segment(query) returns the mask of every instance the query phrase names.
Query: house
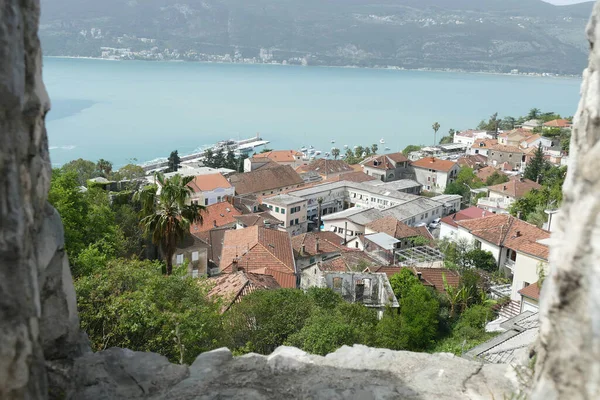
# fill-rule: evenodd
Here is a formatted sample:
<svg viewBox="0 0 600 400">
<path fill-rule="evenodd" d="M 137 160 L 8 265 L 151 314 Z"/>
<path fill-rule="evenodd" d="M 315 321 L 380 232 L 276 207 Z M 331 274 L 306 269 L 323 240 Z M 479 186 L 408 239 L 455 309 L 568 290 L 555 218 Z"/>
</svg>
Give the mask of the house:
<svg viewBox="0 0 600 400">
<path fill-rule="evenodd" d="M 303 157 L 304 157 L 302 153 L 294 150 L 276 150 L 263 153 L 255 154 L 251 157 L 244 160 L 244 172 L 250 172 L 260 168 L 269 163 L 275 163 L 279 165 L 287 165 L 294 169 L 304 164 Z"/>
<path fill-rule="evenodd" d="M 511 171 L 523 171 L 525 166 L 525 153 L 518 147 L 497 144 L 490 148 L 488 154 L 488 165 L 495 167 L 503 166 L 506 163 Z"/>
<path fill-rule="evenodd" d="M 408 225 L 391 216 L 387 216 L 369 223 L 365 227 L 365 236 L 377 233 L 384 233 L 396 239 L 401 243 L 395 248 L 400 249 L 414 247 L 413 239 L 420 237 L 424 237 L 428 239 L 433 239 L 427 229 L 422 230 Z"/>
<path fill-rule="evenodd" d="M 214 228 L 229 227 L 233 227 L 236 225 L 236 221 L 235 217 L 242 214 L 228 202 L 220 202 L 206 207 L 204 211 L 201 215 L 203 219 L 201 223 L 194 223 L 190 225 L 190 234 L 196 234 L 210 230 Z"/>
<path fill-rule="evenodd" d="M 477 204 L 478 207 L 494 213 L 508 213 L 510 208 L 514 202 L 526 195 L 530 191 L 534 189 L 540 190 L 543 186 L 533 181 L 520 177 L 513 177 L 507 182 L 488 187 L 489 195 L 488 197 L 480 198 Z"/>
<path fill-rule="evenodd" d="M 325 180 L 326 183 L 343 181 L 359 183 L 368 182 L 380 182 L 376 177 L 368 175 L 361 171 L 355 171 L 341 174 L 329 177 Z"/>
<path fill-rule="evenodd" d="M 335 213 L 323 216 L 322 219 L 325 231 L 332 232 L 336 234 L 347 242 L 355 236 L 361 235 L 365 233 L 365 226 L 374 220 L 381 219 L 384 215 L 379 209 L 354 207 L 352 208 Z"/>
<path fill-rule="evenodd" d="M 564 119 L 558 119 L 550 121 L 549 121 L 543 124 L 543 129 L 550 128 L 571 129 L 572 127 L 572 121 L 571 121 Z"/>
<path fill-rule="evenodd" d="M 308 224 L 307 215 L 307 200 L 302 198 L 286 194 L 283 194 L 262 199 L 262 204 L 270 209 L 271 215 L 280 221 L 279 228 L 288 232 L 292 237 L 306 232 Z"/>
<path fill-rule="evenodd" d="M 240 215 L 234 217 L 236 221 L 236 229 L 243 229 L 248 227 L 257 226 L 269 228 L 274 229 L 279 229 L 279 225 L 281 224 L 281 221 L 273 216 L 270 212 L 266 211 L 267 212 L 263 212 L 248 214 Z"/>
<path fill-rule="evenodd" d="M 401 153 L 393 153 L 384 155 L 371 157 L 370 159 L 366 160 L 361 163 L 363 171 L 366 174 L 384 182 L 389 182 L 412 177 L 412 173 L 409 169 L 409 160 Z"/>
<path fill-rule="evenodd" d="M 329 160 L 325 158 L 321 158 L 313 161 L 309 164 L 303 165 L 296 168 L 296 173 L 306 173 L 312 171 L 316 172 L 324 179 L 326 179 L 347 173 L 355 172 L 349 164 L 342 160 Z"/>
<path fill-rule="evenodd" d="M 411 164 L 416 176 L 416 181 L 420 183 L 426 190 L 439 193 L 443 193 L 447 185 L 454 181 L 461 167 L 457 163 L 447 160 L 443 160 L 433 157 L 427 157 L 413 162 Z"/>
<path fill-rule="evenodd" d="M 277 194 L 285 190 L 301 187 L 304 183 L 303 179 L 296 173 L 292 167 L 286 165 L 284 166 L 279 166 L 263 169 L 262 168 L 251 172 L 235 174 L 228 179 L 235 188 L 236 194 L 241 195 L 255 194 L 264 196 L 270 194 Z"/>
<path fill-rule="evenodd" d="M 453 143 L 465 144 L 468 148 L 472 147 L 476 140 L 483 139 L 491 139 L 494 137 L 486 131 L 482 130 L 465 130 L 467 131 L 455 132 L 454 136 Z"/>
<path fill-rule="evenodd" d="M 273 276 L 282 288 L 297 288 L 297 272 L 290 237 L 286 232 L 254 226 L 245 229 L 231 230 L 226 231 L 224 236 L 219 269 L 221 273 L 231 273 L 242 271 Z"/>
<path fill-rule="evenodd" d="M 312 287 L 322 287 L 324 274 L 332 272 L 370 272 L 369 269 L 375 269 L 379 268 L 379 263 L 365 252 L 345 249 L 341 251 L 326 253 L 322 253 L 324 259 L 310 263 L 304 263 L 303 267 L 299 268 L 301 271 L 301 279 L 300 288 L 306 290 Z"/>
<path fill-rule="evenodd" d="M 453 214 L 447 216 L 441 219 L 440 224 L 440 239 L 446 239 L 453 240 L 457 235 L 458 227 L 457 223 L 458 221 L 482 218 L 493 215 L 493 213 L 477 207 L 473 206 L 466 209 Z"/>
<path fill-rule="evenodd" d="M 522 289 L 517 292 L 521 297 L 521 312 L 529 311 L 536 312 L 539 310 L 539 306 L 540 292 L 541 289 L 537 281 L 529 284 Z"/>
<path fill-rule="evenodd" d="M 385 273 L 390 278 L 394 275 L 400 273 L 403 269 L 407 269 L 415 275 L 424 286 L 430 287 L 440 293 L 446 293 L 446 287 L 444 284 L 444 278 L 448 286 L 455 288 L 459 287 L 460 283 L 460 276 L 456 271 L 445 268 L 426 268 L 408 267 L 386 266 L 382 266 L 374 272 Z"/>
<path fill-rule="evenodd" d="M 258 290 L 269 290 L 281 288 L 278 282 L 273 277 L 269 275 L 249 273 L 242 271 L 229 274 L 223 274 L 208 279 L 206 283 L 212 286 L 207 294 L 208 298 L 215 300 L 220 300 L 222 303 L 220 312 L 223 313 L 229 310 L 235 303 L 239 303 L 244 297 Z"/>
<path fill-rule="evenodd" d="M 224 227 L 222 228 L 214 228 L 207 231 L 204 231 L 193 234 L 194 237 L 202 242 L 207 249 L 208 266 L 207 273 L 209 276 L 213 276 L 219 273 L 219 268 L 225 233 L 233 228 L 229 227 Z"/>
<path fill-rule="evenodd" d="M 478 155 L 488 157 L 488 152 L 491 147 L 498 144 L 498 140 L 494 139 L 477 139 L 469 149 L 469 155 Z"/>
<path fill-rule="evenodd" d="M 461 167 L 467 167 L 472 169 L 476 171 L 487 166 L 487 156 L 480 154 L 474 154 L 470 155 L 466 155 L 461 157 L 457 160 L 457 164 Z"/>
<path fill-rule="evenodd" d="M 476 176 L 483 182 L 485 183 L 489 177 L 490 177 L 496 173 L 500 174 L 501 175 L 506 175 L 504 172 L 498 169 L 491 166 L 487 166 L 483 168 L 482 168 L 475 172 Z"/>
<path fill-rule="evenodd" d="M 546 270 L 549 250 L 547 243 L 550 233 L 535 226 L 511 216 L 503 214 L 499 214 L 485 218 L 457 221 L 458 229 L 456 238 L 463 238 L 472 243 L 477 248 L 491 252 L 498 263 L 499 269 L 506 276 L 512 279 L 511 290 L 511 300 L 519 302 L 521 299 L 520 290 L 538 281 L 540 270 Z"/>
<path fill-rule="evenodd" d="M 319 182 L 323 181 L 323 178 L 318 172 L 314 171 L 309 171 L 307 172 L 299 173 L 300 176 L 306 184 L 310 184 Z"/>
<path fill-rule="evenodd" d="M 523 149 L 533 148 L 537 149 L 541 144 L 541 148 L 545 150 L 551 148 L 554 144 L 550 138 L 544 137 L 538 134 L 534 134 L 536 135 L 532 135 L 525 139 L 520 143 L 520 147 Z"/>
<path fill-rule="evenodd" d="M 208 273 L 208 245 L 193 235 L 186 235 L 178 244 L 175 252 L 172 257 L 172 264 L 175 266 L 179 266 L 187 262 L 188 272 L 192 277 L 206 276 Z"/>
<path fill-rule="evenodd" d="M 532 120 L 525 121 L 522 125 L 522 129 L 532 131 L 537 128 L 541 127 L 543 122 L 541 120 L 535 119 L 530 119 Z"/>
<path fill-rule="evenodd" d="M 339 236 L 332 232 L 312 232 L 299 235 L 292 238 L 292 245 L 297 268 L 301 270 L 313 264 L 323 262 L 334 257 L 339 256 L 342 252 L 346 250 L 342 240 Z"/>
<path fill-rule="evenodd" d="M 418 182 L 411 179 L 402 179 L 397 181 L 389 182 L 382 182 L 378 180 L 370 181 L 366 182 L 367 184 L 372 186 L 380 190 L 390 191 L 394 191 L 416 195 L 420 195 L 422 190 L 422 185 Z"/>
<path fill-rule="evenodd" d="M 364 235 L 363 239 L 364 243 L 364 251 L 376 259 L 381 260 L 382 264 L 389 265 L 394 265 L 396 262 L 396 251 L 400 250 L 402 242 L 401 241 L 386 233 L 373 233 L 375 234 Z"/>
<path fill-rule="evenodd" d="M 519 147 L 520 143 L 533 135 L 532 131 L 520 128 L 516 129 L 510 131 L 504 132 L 498 136 L 498 144 L 508 146 Z"/>
<path fill-rule="evenodd" d="M 221 202 L 228 196 L 233 196 L 235 193 L 235 189 L 229 181 L 221 174 L 217 173 L 218 174 L 208 174 L 195 176 L 193 180 L 188 185 L 193 191 L 189 201 L 198 204 L 206 206 Z"/>
<path fill-rule="evenodd" d="M 461 205 L 463 201 L 462 195 L 455 195 L 449 194 L 451 195 L 440 195 L 432 197 L 431 200 L 435 201 L 443 205 L 443 216 L 451 214 L 456 212 L 456 211 L 461 209 Z M 438 217 L 441 218 L 441 216 Z"/>
</svg>

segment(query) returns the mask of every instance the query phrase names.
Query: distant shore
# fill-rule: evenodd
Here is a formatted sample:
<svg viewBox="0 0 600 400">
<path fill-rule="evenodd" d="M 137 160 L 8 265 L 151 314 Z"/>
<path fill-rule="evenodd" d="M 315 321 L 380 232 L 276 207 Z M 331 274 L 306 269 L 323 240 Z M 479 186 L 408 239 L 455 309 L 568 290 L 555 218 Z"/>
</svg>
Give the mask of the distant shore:
<svg viewBox="0 0 600 400">
<path fill-rule="evenodd" d="M 179 63 L 184 62 L 188 63 L 211 64 L 228 64 L 251 65 L 271 66 L 292 67 L 304 67 L 358 69 L 367 69 L 397 71 L 422 72 L 455 73 L 495 75 L 502 76 L 553 78 L 560 78 L 581 79 L 583 75 L 569 75 L 550 73 L 508 73 L 489 71 L 475 71 L 459 69 L 427 68 L 408 68 L 392 66 L 383 66 L 365 67 L 349 65 L 344 66 L 326 65 L 309 65 L 305 66 L 293 64 L 273 63 L 243 63 L 211 61 L 166 60 L 119 59 L 83 56 L 44 56 L 45 58 L 62 59 L 77 59 L 94 60 L 122 62 L 133 61 L 158 62 L 175 62 Z"/>
</svg>

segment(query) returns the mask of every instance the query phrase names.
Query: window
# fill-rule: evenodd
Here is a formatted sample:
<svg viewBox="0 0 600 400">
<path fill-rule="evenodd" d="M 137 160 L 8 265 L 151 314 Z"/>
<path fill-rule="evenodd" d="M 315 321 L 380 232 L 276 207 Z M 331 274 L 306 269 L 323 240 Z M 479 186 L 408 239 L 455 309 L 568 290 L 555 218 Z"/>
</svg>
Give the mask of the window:
<svg viewBox="0 0 600 400">
<path fill-rule="evenodd" d="M 275 212 L 279 213 L 280 210 L 279 207 L 275 207 Z"/>
<path fill-rule="evenodd" d="M 281 209 L 281 213 L 284 214 L 286 213 L 286 209 L 282 208 Z"/>
<path fill-rule="evenodd" d="M 299 223 L 299 219 L 295 219 L 294 223 L 296 224 L 294 225 L 298 225 Z"/>
<path fill-rule="evenodd" d="M 357 248 L 359 248 L 359 243 L 357 240 L 355 243 L 355 248 L 359 249 Z"/>
<path fill-rule="evenodd" d="M 183 254 L 178 254 L 176 257 L 176 264 L 179 265 L 183 264 L 184 257 Z"/>
<path fill-rule="evenodd" d="M 531 284 L 529 283 L 524 281 L 523 284 L 523 288 L 525 288 L 529 286 Z"/>
<path fill-rule="evenodd" d="M 217 202 L 220 202 L 218 203 L 222 202 L 222 197 L 220 196 L 217 197 Z"/>
<path fill-rule="evenodd" d="M 481 241 L 477 240 L 475 240 L 474 243 L 474 248 L 480 250 L 481 250 Z"/>
<path fill-rule="evenodd" d="M 192 251 L 192 261 L 198 261 L 199 259 L 199 253 L 198 251 L 194 251 L 193 253 Z"/>
<path fill-rule="evenodd" d="M 192 201 L 193 204 L 198 205 L 199 204 L 198 200 L 196 200 Z"/>
<path fill-rule="evenodd" d="M 347 230 L 347 234 L 350 236 L 353 236 L 354 234 L 355 233 L 351 230 Z"/>
<path fill-rule="evenodd" d="M 334 277 L 333 280 L 333 290 L 341 293 L 342 289 L 342 278 L 340 277 Z"/>
<path fill-rule="evenodd" d="M 273 206 L 272 205 L 268 205 L 268 208 L 271 210 L 273 210 Z"/>
<path fill-rule="evenodd" d="M 208 206 L 208 199 L 205 199 L 205 204 L 203 205 Z"/>
<path fill-rule="evenodd" d="M 311 257 L 309 261 L 310 264 L 314 264 L 315 262 L 315 257 Z"/>
<path fill-rule="evenodd" d="M 294 220 L 290 220 L 290 221 L 289 225 L 292 226 L 294 225 Z"/>
</svg>

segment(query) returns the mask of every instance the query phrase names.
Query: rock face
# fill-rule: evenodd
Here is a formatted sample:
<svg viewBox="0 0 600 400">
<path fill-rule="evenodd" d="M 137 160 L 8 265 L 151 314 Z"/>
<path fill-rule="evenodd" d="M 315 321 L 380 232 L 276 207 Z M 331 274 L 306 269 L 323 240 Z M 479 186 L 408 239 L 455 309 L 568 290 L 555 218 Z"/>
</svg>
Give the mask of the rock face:
<svg viewBox="0 0 600 400">
<path fill-rule="evenodd" d="M 600 293 L 598 289 L 600 282 L 600 174 L 600 4 L 596 3 L 587 31 L 591 49 L 588 69 L 583 73 L 582 96 L 574 122 L 568 176 L 564 186 L 564 199 L 561 213 L 556 225 L 550 257 L 551 269 L 542 289 L 540 320 L 541 324 L 538 356 L 535 371 L 535 385 L 532 398 L 541 400 L 564 399 L 600 399 Z"/>
</svg>

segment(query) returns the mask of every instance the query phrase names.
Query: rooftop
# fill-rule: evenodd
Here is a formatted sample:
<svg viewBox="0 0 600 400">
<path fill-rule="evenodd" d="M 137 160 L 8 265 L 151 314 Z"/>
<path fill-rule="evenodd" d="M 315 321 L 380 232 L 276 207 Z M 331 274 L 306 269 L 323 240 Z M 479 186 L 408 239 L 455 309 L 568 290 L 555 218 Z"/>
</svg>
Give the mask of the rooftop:
<svg viewBox="0 0 600 400">
<path fill-rule="evenodd" d="M 447 160 L 443 160 L 433 157 L 426 157 L 419 160 L 412 162 L 412 166 L 418 168 L 429 169 L 442 172 L 449 172 L 456 164 L 455 162 Z"/>
<path fill-rule="evenodd" d="M 277 225 L 283 223 L 268 212 L 262 212 L 260 213 L 255 213 L 235 216 L 236 221 L 238 221 L 242 224 L 247 227 L 254 226 Z"/>
<path fill-rule="evenodd" d="M 221 188 L 231 188 L 232 186 L 228 180 L 220 173 L 214 174 L 208 174 L 198 175 L 187 185 L 196 193 L 207 191 L 212 191 Z"/>
<path fill-rule="evenodd" d="M 500 144 L 496 144 L 489 149 L 491 150 L 500 152 L 511 153 L 523 153 L 523 150 L 517 147 L 513 146 L 504 145 Z"/>
<path fill-rule="evenodd" d="M 458 227 L 457 223 L 458 221 L 474 219 L 481 218 L 488 216 L 492 216 L 495 214 L 477 207 L 473 206 L 466 209 L 442 218 L 441 222 L 449 225 L 453 227 Z"/>
<path fill-rule="evenodd" d="M 383 210 L 382 214 L 386 216 L 392 216 L 401 221 L 404 221 L 416 216 L 426 213 L 443 206 L 443 204 L 430 198 L 415 196 L 415 198 L 409 201 L 407 201 L 399 205 Z"/>
<path fill-rule="evenodd" d="M 366 252 L 355 250 L 349 250 L 347 249 L 338 256 L 327 260 L 321 263 L 319 268 L 323 271 L 330 271 L 343 272 L 348 271 L 361 272 L 367 268 L 373 268 L 379 264 L 376 260 L 369 256 Z"/>
<path fill-rule="evenodd" d="M 396 164 L 410 161 L 401 153 L 394 153 L 390 154 L 382 155 L 372 157 L 361 164 L 367 167 L 381 169 L 383 170 L 394 169 L 396 168 Z"/>
<path fill-rule="evenodd" d="M 256 154 L 251 158 L 256 159 L 267 158 L 275 162 L 293 162 L 298 160 L 302 158 L 303 154 L 297 151 L 293 150 L 276 150 L 263 153 Z"/>
<path fill-rule="evenodd" d="M 484 182 L 491 176 L 495 173 L 501 174 L 502 175 L 506 175 L 501 171 L 491 166 L 487 166 L 485 167 L 480 169 L 476 172 L 475 173 L 478 178 L 482 181 Z"/>
<path fill-rule="evenodd" d="M 375 234 L 365 235 L 364 238 L 372 242 L 378 246 L 386 250 L 392 250 L 396 248 L 396 244 L 400 243 L 400 241 L 392 236 L 391 236 L 386 233 L 377 233 Z"/>
<path fill-rule="evenodd" d="M 360 183 L 373 181 L 380 182 L 377 178 L 368 175 L 361 171 L 360 172 L 354 171 L 351 172 L 340 174 L 333 177 L 329 177 L 325 182 L 337 182 L 341 181 L 354 182 Z"/>
<path fill-rule="evenodd" d="M 391 216 L 387 216 L 374 221 L 367 224 L 366 228 L 376 232 L 385 233 L 392 237 L 397 239 L 401 239 L 420 236 L 421 234 L 420 232 L 395 218 Z"/>
<path fill-rule="evenodd" d="M 540 292 L 541 288 L 539 286 L 537 282 L 536 282 L 532 284 L 531 284 L 520 290 L 519 291 L 518 293 L 525 297 L 535 300 L 539 300 L 540 298 Z"/>
<path fill-rule="evenodd" d="M 345 248 L 342 244 L 343 239 L 339 236 L 332 232 L 310 232 L 292 237 L 292 248 L 293 246 L 295 256 L 300 257 L 311 257 L 317 255 L 317 254 L 338 252 L 345 249 Z M 318 242 L 318 252 L 317 249 L 317 240 Z"/>
<path fill-rule="evenodd" d="M 345 161 L 341 160 L 330 160 L 321 158 L 314 161 L 307 165 L 304 165 L 297 168 L 295 171 L 305 173 L 303 172 L 315 171 L 324 176 L 328 175 L 344 173 L 355 172 Z"/>
<path fill-rule="evenodd" d="M 494 139 L 480 139 L 475 141 L 471 148 L 478 149 L 476 148 L 481 148 L 485 149 L 490 148 L 495 145 L 498 144 L 498 140 Z"/>
<path fill-rule="evenodd" d="M 237 194 L 241 195 L 251 193 L 256 193 L 269 191 L 285 187 L 302 185 L 304 181 L 293 168 L 287 165 L 280 165 L 276 167 L 265 169 L 259 169 L 255 171 L 235 174 L 230 177 L 230 181 L 235 187 Z"/>
<path fill-rule="evenodd" d="M 201 214 L 203 219 L 202 223 L 190 224 L 190 233 L 194 234 L 197 233 L 207 231 L 216 227 L 220 227 L 235 223 L 236 221 L 235 217 L 242 214 L 228 202 L 221 202 L 206 207 L 203 213 Z"/>
<path fill-rule="evenodd" d="M 342 219 L 346 219 L 359 225 L 365 225 L 375 220 L 383 217 L 382 212 L 376 209 L 370 208 L 364 208 L 354 207 L 335 213 L 326 215 L 322 217 L 322 221 L 328 221 Z"/>
<path fill-rule="evenodd" d="M 402 269 L 408 269 L 416 276 L 421 278 L 421 283 L 426 286 L 431 287 L 441 293 L 447 292 L 444 285 L 444 277 L 448 285 L 455 288 L 459 286 L 460 282 L 460 275 L 455 271 L 445 268 L 419 268 L 411 266 L 407 267 L 389 266 L 379 267 L 375 272 L 379 272 L 386 273 L 389 279 L 394 275 L 400 273 Z"/>
<path fill-rule="evenodd" d="M 263 203 L 267 203 L 271 204 L 287 206 L 295 204 L 301 202 L 306 201 L 302 198 L 286 194 L 282 194 L 280 195 L 279 195 L 263 199 Z"/>
<path fill-rule="evenodd" d="M 462 167 L 469 167 L 473 169 L 481 165 L 483 165 L 487 164 L 487 157 L 483 155 L 479 154 L 475 154 L 473 155 L 466 155 L 458 159 L 457 163 Z"/>
<path fill-rule="evenodd" d="M 555 120 L 549 121 L 543 124 L 544 127 L 550 127 L 567 128 L 572 126 L 572 122 L 568 120 L 564 119 L 557 119 Z"/>
<path fill-rule="evenodd" d="M 504 196 L 509 196 L 513 198 L 518 199 L 522 197 L 526 194 L 533 189 L 540 189 L 543 187 L 541 185 L 533 181 L 526 179 L 517 177 L 513 177 L 510 181 L 500 184 L 488 187 L 489 191 L 502 194 Z"/>
<path fill-rule="evenodd" d="M 421 187 L 422 185 L 416 181 L 408 179 L 404 179 L 395 181 L 387 182 L 383 182 L 379 180 L 374 180 L 366 183 L 379 189 L 384 190 L 389 190 L 400 191 L 417 187 Z"/>
<path fill-rule="evenodd" d="M 209 298 L 220 298 L 223 302 L 221 309 L 221 313 L 225 312 L 235 303 L 240 302 L 243 297 L 258 290 L 277 289 L 281 287 L 275 279 L 275 278 L 269 275 L 247 273 L 243 271 L 229 274 L 222 274 L 218 276 L 210 278 L 205 282 L 210 285 L 214 285 L 207 294 Z"/>
</svg>

